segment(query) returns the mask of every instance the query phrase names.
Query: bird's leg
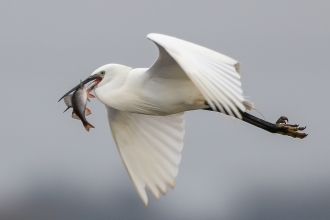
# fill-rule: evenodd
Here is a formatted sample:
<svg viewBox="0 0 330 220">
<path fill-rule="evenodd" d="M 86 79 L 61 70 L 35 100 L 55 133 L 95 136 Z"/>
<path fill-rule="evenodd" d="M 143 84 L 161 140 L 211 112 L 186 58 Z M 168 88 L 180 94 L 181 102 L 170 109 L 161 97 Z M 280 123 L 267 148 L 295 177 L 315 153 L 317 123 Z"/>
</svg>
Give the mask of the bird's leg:
<svg viewBox="0 0 330 220">
<path fill-rule="evenodd" d="M 306 127 L 300 127 L 296 124 L 292 125 L 291 124 L 287 124 L 288 120 L 286 116 L 281 116 L 275 123 L 271 123 L 256 117 L 252 115 L 245 112 L 240 111 L 240 112 L 242 116 L 242 120 L 248 123 L 267 131 L 272 133 L 276 133 L 289 136 L 296 138 L 300 138 L 302 139 L 304 138 L 308 135 L 304 133 L 299 133 L 299 131 L 303 131 Z M 203 109 L 203 110 L 207 110 L 212 111 L 214 110 L 211 108 Z"/>
<path fill-rule="evenodd" d="M 270 132 L 272 133 L 276 133 L 293 137 L 294 138 L 299 138 L 303 139 L 304 138 L 308 135 L 304 133 L 299 133 L 299 131 L 303 131 L 306 127 L 298 127 L 300 126 L 296 124 L 290 125 L 292 124 L 287 124 L 288 120 L 286 116 L 282 116 L 273 124 L 258 118 L 245 112 L 241 112 L 242 116 L 242 120 L 253 125 Z"/>
</svg>

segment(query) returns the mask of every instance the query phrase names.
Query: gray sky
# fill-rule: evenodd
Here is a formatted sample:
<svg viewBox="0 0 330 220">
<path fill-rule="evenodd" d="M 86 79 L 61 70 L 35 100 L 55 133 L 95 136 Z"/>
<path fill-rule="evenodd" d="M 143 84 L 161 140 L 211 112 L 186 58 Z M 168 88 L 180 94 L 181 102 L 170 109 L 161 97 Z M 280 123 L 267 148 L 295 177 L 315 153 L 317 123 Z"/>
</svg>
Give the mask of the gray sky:
<svg viewBox="0 0 330 220">
<path fill-rule="evenodd" d="M 1 3 L 0 12 L 1 16 L 0 55 L 2 89 L 0 95 L 2 104 L 1 115 L 0 182 L 0 219 L 203 219 L 282 219 L 330 219 L 330 198 L 329 97 L 329 58 L 330 44 L 329 13 L 330 3 L 325 1 L 278 1 L 271 3 L 264 1 L 144 1 L 7 1 Z M 141 202 L 122 164 L 109 130 L 104 106 L 95 99 L 90 105 L 93 114 L 88 119 L 96 128 L 87 133 L 78 121 L 71 119 L 70 113 L 62 114 L 65 106 L 57 101 L 63 94 L 101 65 L 108 63 L 118 63 L 133 67 L 149 67 L 158 56 L 157 48 L 145 36 L 152 32 L 175 36 L 210 48 L 240 61 L 244 94 L 252 100 L 268 121 L 275 122 L 279 116 L 284 115 L 292 122 L 307 126 L 308 137 L 303 140 L 268 133 L 243 122 L 226 118 L 217 113 L 198 111 L 186 113 L 186 130 L 185 145 L 179 174 L 176 180 L 176 187 L 158 201 L 151 197 L 147 209 Z"/>
</svg>

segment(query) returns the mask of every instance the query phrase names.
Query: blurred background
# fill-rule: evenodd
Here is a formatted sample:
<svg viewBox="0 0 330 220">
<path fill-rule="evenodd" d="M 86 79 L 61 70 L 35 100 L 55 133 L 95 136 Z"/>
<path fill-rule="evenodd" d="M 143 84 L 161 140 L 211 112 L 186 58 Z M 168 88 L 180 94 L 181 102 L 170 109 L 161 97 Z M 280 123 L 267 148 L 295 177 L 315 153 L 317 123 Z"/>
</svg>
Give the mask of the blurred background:
<svg viewBox="0 0 330 220">
<path fill-rule="evenodd" d="M 0 165 L 0 219 L 48 219 L 87 219 L 184 219 L 279 220 L 294 219 L 306 220 L 330 219 L 329 100 L 329 62 L 330 38 L 329 17 L 330 2 L 297 0 L 287 1 L 182 1 L 175 0 L 160 1 L 2 1 L 0 9 L 0 26 L 1 106 L 0 110 L 1 130 Z M 95 99 L 89 104 L 92 114 L 88 119 L 96 128 L 87 133 L 80 122 L 72 119 L 69 112 L 62 114 L 65 105 L 57 99 L 100 66 L 109 63 L 120 63 L 134 68 L 151 66 L 158 56 L 158 49 L 145 36 L 152 32 L 166 34 L 187 40 L 207 47 L 236 59 L 242 64 L 241 72 L 244 92 L 268 121 L 274 122 L 282 115 L 287 116 L 291 122 L 306 126 L 309 136 L 303 140 L 271 134 L 238 120 L 229 119 L 217 113 L 198 111 L 186 113 L 186 128 L 185 145 L 179 174 L 176 180 L 176 187 L 157 202 L 149 193 L 149 206 L 145 207 L 136 192 L 121 161 L 109 129 L 104 106 Z M 261 117 L 255 110 L 254 115 Z"/>
</svg>

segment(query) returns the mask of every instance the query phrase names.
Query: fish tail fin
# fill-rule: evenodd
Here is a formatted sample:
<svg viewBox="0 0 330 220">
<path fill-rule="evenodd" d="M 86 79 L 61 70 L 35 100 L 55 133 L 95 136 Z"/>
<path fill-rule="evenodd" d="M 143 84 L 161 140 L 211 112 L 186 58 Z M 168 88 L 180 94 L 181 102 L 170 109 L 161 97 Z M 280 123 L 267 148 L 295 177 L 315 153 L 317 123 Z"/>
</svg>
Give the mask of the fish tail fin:
<svg viewBox="0 0 330 220">
<path fill-rule="evenodd" d="M 89 131 L 90 128 L 94 128 L 94 126 L 90 124 L 90 123 L 86 121 L 86 122 L 83 123 L 86 130 L 87 131 Z"/>
</svg>

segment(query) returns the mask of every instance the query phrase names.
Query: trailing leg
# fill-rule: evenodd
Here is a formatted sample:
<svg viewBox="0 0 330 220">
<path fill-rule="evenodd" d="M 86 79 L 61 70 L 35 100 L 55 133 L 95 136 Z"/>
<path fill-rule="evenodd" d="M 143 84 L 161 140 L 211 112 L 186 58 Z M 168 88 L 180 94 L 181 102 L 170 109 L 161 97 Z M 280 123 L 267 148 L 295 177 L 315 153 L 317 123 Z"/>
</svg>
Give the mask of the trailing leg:
<svg viewBox="0 0 330 220">
<path fill-rule="evenodd" d="M 306 127 L 299 127 L 299 125 L 295 124 L 293 125 L 285 123 L 289 120 L 284 116 L 282 116 L 273 124 L 258 118 L 245 112 L 241 112 L 242 116 L 242 120 L 248 123 L 258 127 L 272 133 L 276 133 L 289 136 L 296 138 L 300 138 L 302 139 L 304 138 L 308 135 L 304 133 L 299 133 L 299 131 L 303 131 Z"/>
<path fill-rule="evenodd" d="M 281 116 L 276 122 L 277 123 L 271 123 L 256 117 L 246 112 L 241 111 L 242 119 L 243 121 L 262 129 L 272 133 L 276 133 L 278 134 L 290 136 L 294 138 L 298 138 L 302 139 L 306 137 L 308 135 L 304 133 L 299 133 L 299 131 L 303 131 L 306 127 L 300 127 L 296 124 L 292 125 L 291 124 L 287 124 L 288 120 L 285 116 Z M 208 109 L 203 109 L 206 110 L 214 111 L 210 108 L 206 108 Z"/>
</svg>

